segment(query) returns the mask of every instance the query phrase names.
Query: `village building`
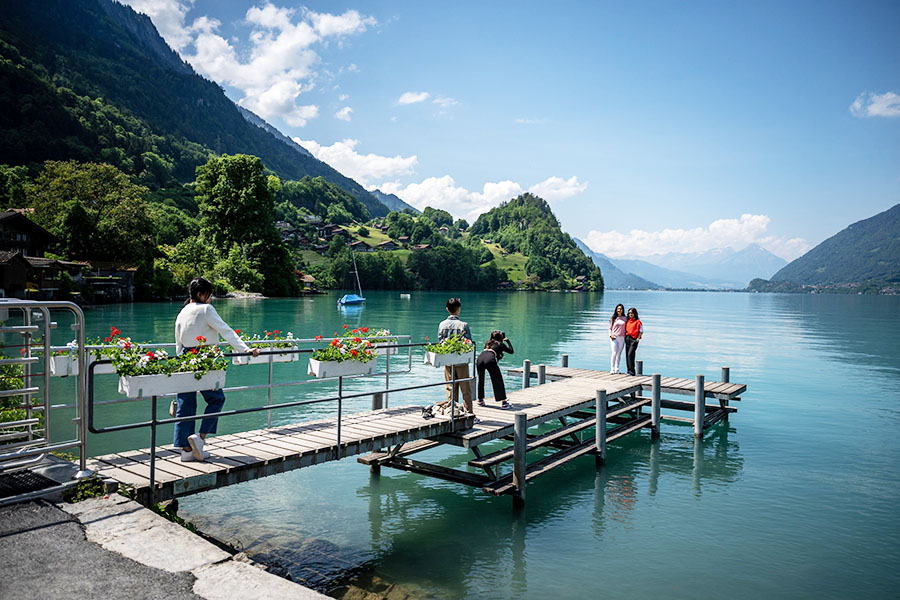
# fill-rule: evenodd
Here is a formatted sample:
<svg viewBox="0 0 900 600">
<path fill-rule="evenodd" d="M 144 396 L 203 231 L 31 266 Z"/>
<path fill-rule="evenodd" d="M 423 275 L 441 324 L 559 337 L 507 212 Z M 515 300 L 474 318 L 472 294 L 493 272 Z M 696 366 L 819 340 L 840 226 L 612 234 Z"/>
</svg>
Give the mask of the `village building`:
<svg viewBox="0 0 900 600">
<path fill-rule="evenodd" d="M 400 245 L 392 240 L 388 240 L 380 243 L 376 246 L 376 250 L 382 250 L 389 251 L 394 250 L 398 250 L 402 247 Z"/>
</svg>

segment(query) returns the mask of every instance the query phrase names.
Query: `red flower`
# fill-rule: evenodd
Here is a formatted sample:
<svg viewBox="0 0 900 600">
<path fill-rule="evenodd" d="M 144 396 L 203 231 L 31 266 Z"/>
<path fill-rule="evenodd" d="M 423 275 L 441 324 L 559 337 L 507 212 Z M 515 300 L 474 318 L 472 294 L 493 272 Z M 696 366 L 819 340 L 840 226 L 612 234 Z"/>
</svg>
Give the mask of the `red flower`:
<svg viewBox="0 0 900 600">
<path fill-rule="evenodd" d="M 360 330 L 364 333 L 367 333 L 369 331 L 369 327 L 365 327 Z"/>
<path fill-rule="evenodd" d="M 361 342 L 361 338 L 360 337 L 357 337 L 353 338 L 353 340 L 354 342 L 359 343 Z"/>
<path fill-rule="evenodd" d="M 111 337 L 107 336 L 104 340 L 106 342 L 110 342 L 112 341 Z"/>
<path fill-rule="evenodd" d="M 425 336 L 425 337 L 426 342 L 429 338 L 428 336 Z"/>
<path fill-rule="evenodd" d="M 193 354 L 197 354 L 198 350 L 196 348 L 192 348 L 191 351 Z"/>
<path fill-rule="evenodd" d="M 280 333 L 280 331 L 278 330 L 274 330 L 274 334 L 276 335 L 279 335 Z"/>
<path fill-rule="evenodd" d="M 348 327 L 347 323 L 346 325 L 345 323 L 343 326 L 344 329 L 347 329 Z"/>
<path fill-rule="evenodd" d="M 131 343 L 126 341 L 123 346 L 124 349 L 128 349 L 131 347 Z"/>
<path fill-rule="evenodd" d="M 331 346 L 336 347 L 340 345 L 340 343 L 339 339 L 336 338 L 332 340 L 330 344 Z"/>
<path fill-rule="evenodd" d="M 111 335 L 113 336 L 117 336 L 122 332 L 114 326 L 112 326 L 111 329 Z"/>
<path fill-rule="evenodd" d="M 201 335 L 199 335 L 196 337 L 196 341 L 197 341 L 202 344 L 203 344 L 207 341 L 205 337 Z"/>
<path fill-rule="evenodd" d="M 241 330 L 239 329 L 235 329 L 235 333 L 239 335 L 241 332 Z"/>
<path fill-rule="evenodd" d="M 151 360 L 155 360 L 156 357 L 152 351 L 148 351 L 146 354 L 147 357 Z"/>
<path fill-rule="evenodd" d="M 353 328 L 352 333 L 358 334 L 361 331 L 358 329 L 354 329 Z"/>
<path fill-rule="evenodd" d="M 366 340 L 366 346 L 367 348 L 371 348 L 372 347 L 372 343 L 370 341 Z"/>
<path fill-rule="evenodd" d="M 323 336 L 321 335 L 316 335 L 314 339 L 318 341 L 323 339 Z"/>
<path fill-rule="evenodd" d="M 21 354 L 24 355 L 25 355 L 26 351 L 25 347 L 24 349 L 23 347 L 20 351 Z"/>
<path fill-rule="evenodd" d="M 358 355 L 358 351 L 355 349 L 351 349 L 350 352 L 353 357 L 355 357 Z"/>
</svg>

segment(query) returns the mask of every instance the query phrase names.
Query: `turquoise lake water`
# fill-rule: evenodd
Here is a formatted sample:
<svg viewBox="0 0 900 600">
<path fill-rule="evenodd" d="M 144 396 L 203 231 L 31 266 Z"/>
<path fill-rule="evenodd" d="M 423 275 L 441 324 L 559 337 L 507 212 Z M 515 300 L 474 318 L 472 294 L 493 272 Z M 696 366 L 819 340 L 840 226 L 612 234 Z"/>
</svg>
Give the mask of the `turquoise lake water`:
<svg viewBox="0 0 900 600">
<path fill-rule="evenodd" d="M 598 469 L 589 455 L 539 478 L 528 486 L 526 509 L 514 513 L 509 497 L 491 497 L 477 489 L 387 469 L 375 477 L 353 457 L 181 499 L 181 515 L 212 534 L 240 546 L 259 559 L 279 561 L 298 580 L 326 592 L 349 580 L 375 575 L 421 597 L 448 598 L 761 598 L 894 598 L 900 585 L 900 297 L 610 291 L 604 294 L 556 294 L 552 293 L 462 294 L 462 315 L 481 344 L 493 328 L 504 328 L 517 351 L 500 363 L 511 368 L 527 358 L 534 363 L 558 364 L 564 352 L 573 366 L 608 370 L 607 321 L 616 303 L 638 307 L 646 332 L 638 351 L 645 372 L 718 381 L 721 366 L 731 366 L 731 380 L 749 385 L 736 415 L 712 428 L 698 445 L 689 426 L 664 421 L 658 442 L 646 430 L 610 444 L 607 465 Z M 295 300 L 221 300 L 214 304 L 231 326 L 248 331 L 279 328 L 304 337 L 333 333 L 345 324 L 385 327 L 419 341 L 434 335 L 448 294 L 415 292 L 405 300 L 397 292 L 369 293 L 365 309 L 339 313 L 335 294 Z M 98 306 L 87 311 L 89 335 L 104 334 L 112 324 L 139 340 L 170 341 L 179 304 Z M 149 445 L 149 430 L 90 437 L 90 454 Z M 100 425 L 147 418 L 147 403 L 106 405 L 97 410 Z M 334 416 L 334 404 L 274 412 L 273 425 Z M 391 376 L 393 385 L 440 381 L 440 371 L 421 364 L 421 351 L 416 350 L 411 374 Z M 437 448 L 416 457 L 462 469 L 469 457 L 463 449 Z M 274 400 L 330 395 L 334 389 L 320 384 L 278 389 Z M 262 382 L 267 366 L 229 369 L 228 385 Z M 218 433 L 265 426 L 265 413 L 221 421 Z M 391 405 L 428 403 L 441 397 L 439 389 L 390 396 Z M 265 404 L 265 393 L 229 393 L 227 408 Z M 277 380 L 299 378 L 305 362 L 275 366 Z M 114 378 L 98 379 L 98 400 L 115 398 Z M 377 388 L 377 381 L 356 381 L 346 387 L 354 391 Z M 348 402 L 347 411 L 369 409 L 369 399 Z M 518 389 L 521 380 L 506 375 L 508 389 Z M 392 369 L 405 368 L 406 358 L 395 357 Z"/>
</svg>

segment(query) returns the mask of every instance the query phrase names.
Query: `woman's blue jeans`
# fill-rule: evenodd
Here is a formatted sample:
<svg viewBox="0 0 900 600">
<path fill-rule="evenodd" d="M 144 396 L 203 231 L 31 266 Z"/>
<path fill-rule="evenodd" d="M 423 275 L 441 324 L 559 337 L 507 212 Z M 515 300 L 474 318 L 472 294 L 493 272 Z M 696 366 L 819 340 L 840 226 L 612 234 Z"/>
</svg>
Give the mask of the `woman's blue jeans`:
<svg viewBox="0 0 900 600">
<path fill-rule="evenodd" d="M 197 392 L 186 392 L 177 394 L 176 417 L 193 416 L 197 414 Z M 191 421 L 183 421 L 175 423 L 174 440 L 175 446 L 179 448 L 189 448 L 188 437 L 194 434 L 196 421 Z M 200 392 L 207 404 L 204 414 L 220 413 L 225 403 L 224 391 L 220 390 L 204 390 Z M 218 417 L 201 419 L 200 434 L 216 433 Z"/>
</svg>

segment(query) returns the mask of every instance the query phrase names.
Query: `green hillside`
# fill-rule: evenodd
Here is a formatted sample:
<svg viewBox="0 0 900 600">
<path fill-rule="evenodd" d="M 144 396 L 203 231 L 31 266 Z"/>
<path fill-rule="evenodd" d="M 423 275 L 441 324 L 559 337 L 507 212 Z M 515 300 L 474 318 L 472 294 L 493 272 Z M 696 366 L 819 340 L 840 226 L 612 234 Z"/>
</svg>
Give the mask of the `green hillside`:
<svg viewBox="0 0 900 600">
<path fill-rule="evenodd" d="M 878 286 L 883 284 L 895 286 L 900 283 L 900 203 L 886 211 L 851 225 L 839 233 L 824 241 L 801 257 L 785 266 L 772 277 L 771 284 L 790 283 L 802 286 L 821 286 L 832 287 L 870 285 Z"/>
<path fill-rule="evenodd" d="M 218 85 L 199 76 L 164 43 L 147 17 L 110 0 L 36 0 L 32 2 L 3 2 L 0 8 L 0 164 L 25 165 L 53 160 L 103 161 L 113 165 L 149 187 L 164 187 L 173 178 L 183 183 L 192 181 L 196 167 L 205 163 L 211 154 L 248 154 L 261 157 L 265 166 L 286 181 L 320 176 L 346 190 L 374 216 L 386 215 L 389 210 L 356 182 L 247 121 Z"/>
<path fill-rule="evenodd" d="M 563 280 L 570 283 L 580 276 L 586 278 L 585 285 L 603 291 L 603 278 L 599 269 L 577 246 L 574 240 L 562 230 L 558 221 L 546 201 L 527 192 L 479 216 L 469 231 L 470 241 L 479 240 L 496 244 L 511 256 L 518 254 L 528 257 L 524 265 L 525 274 L 539 282 L 554 283 L 551 287 L 561 290 Z"/>
</svg>

